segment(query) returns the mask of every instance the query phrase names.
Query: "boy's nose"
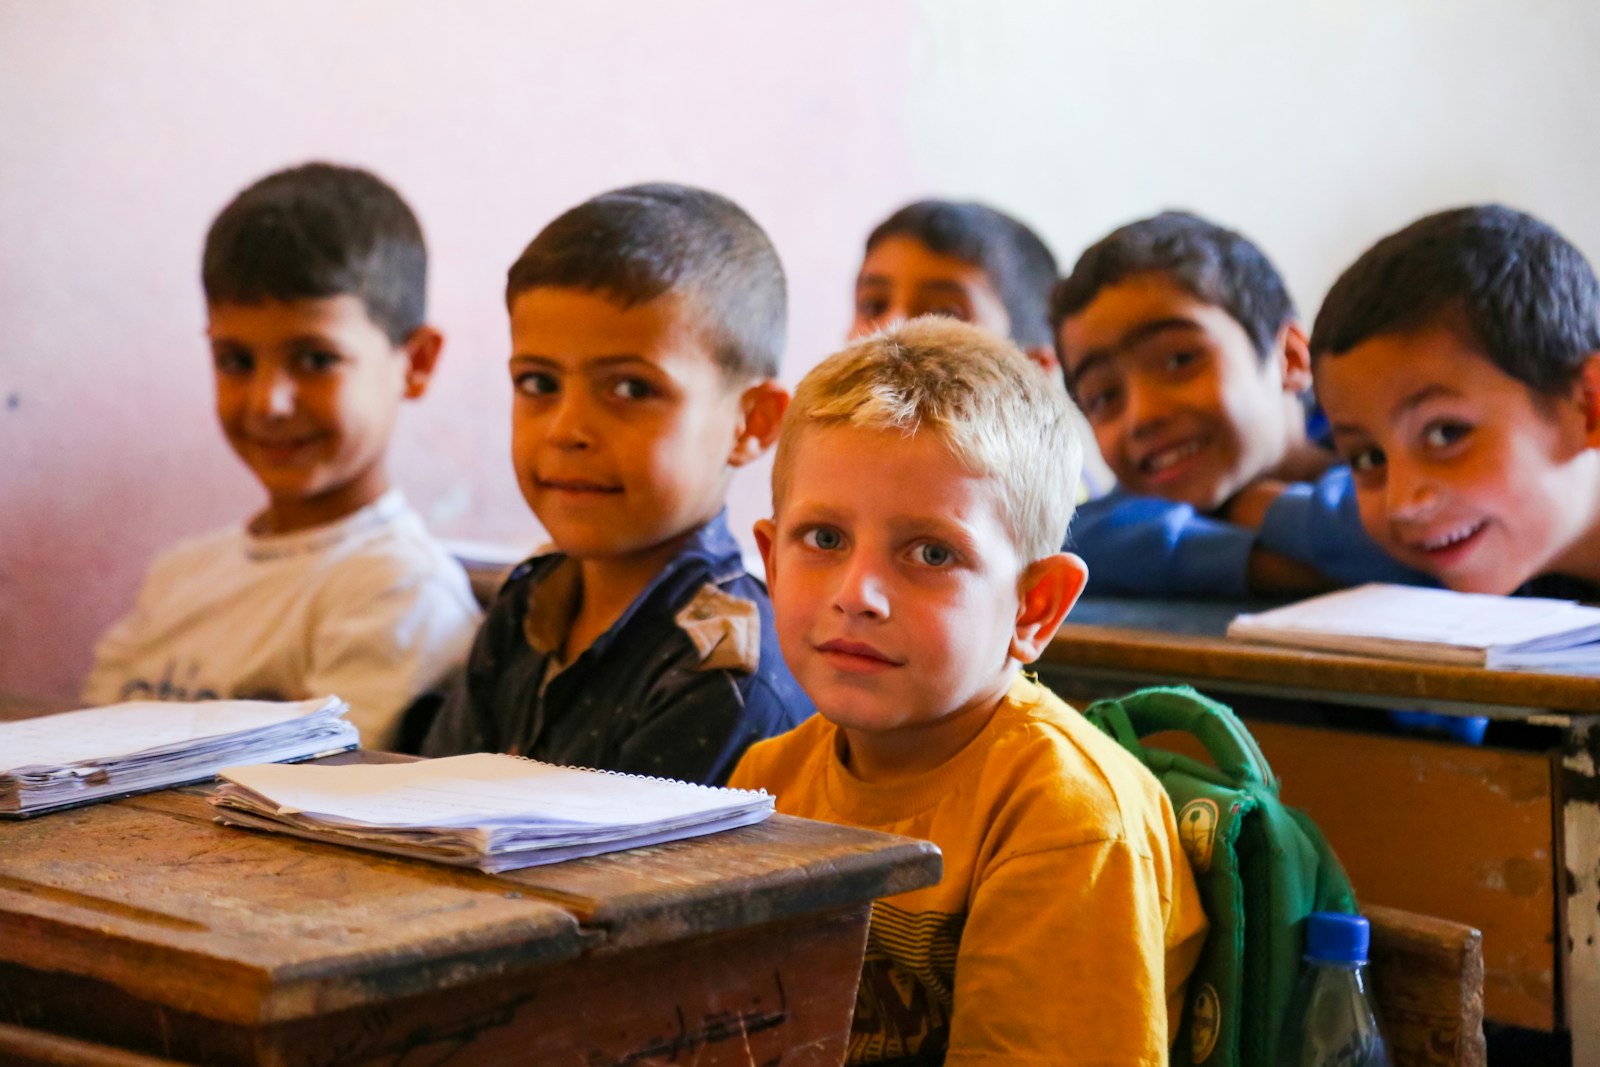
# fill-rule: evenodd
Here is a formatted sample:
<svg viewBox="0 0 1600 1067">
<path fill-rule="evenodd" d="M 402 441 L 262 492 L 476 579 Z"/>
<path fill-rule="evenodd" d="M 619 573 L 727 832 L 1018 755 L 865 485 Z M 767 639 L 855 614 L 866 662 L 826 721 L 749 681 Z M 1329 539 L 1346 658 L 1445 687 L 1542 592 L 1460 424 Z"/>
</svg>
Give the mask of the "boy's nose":
<svg viewBox="0 0 1600 1067">
<path fill-rule="evenodd" d="M 1423 472 L 1408 464 L 1394 462 L 1391 457 L 1386 474 L 1386 499 L 1389 515 L 1392 521 L 1405 522 L 1423 521 L 1429 519 L 1439 502 L 1440 497 L 1436 483 Z"/>
<path fill-rule="evenodd" d="M 843 568 L 834 598 L 834 609 L 847 615 L 881 619 L 889 618 L 890 608 L 887 585 L 875 566 L 858 555 Z"/>
<path fill-rule="evenodd" d="M 550 422 L 549 440 L 560 447 L 577 448 L 588 447 L 593 441 L 589 415 L 589 406 L 578 390 L 570 389 L 561 392 Z"/>
<path fill-rule="evenodd" d="M 1160 430 L 1169 414 L 1170 406 L 1163 390 L 1132 382 L 1124 383 L 1124 401 L 1123 420 L 1129 434 L 1136 438 Z"/>
<path fill-rule="evenodd" d="M 294 413 L 296 398 L 295 383 L 292 376 L 286 373 L 263 369 L 254 376 L 251 383 L 250 399 L 252 413 L 262 417 L 275 418 L 286 418 Z"/>
</svg>

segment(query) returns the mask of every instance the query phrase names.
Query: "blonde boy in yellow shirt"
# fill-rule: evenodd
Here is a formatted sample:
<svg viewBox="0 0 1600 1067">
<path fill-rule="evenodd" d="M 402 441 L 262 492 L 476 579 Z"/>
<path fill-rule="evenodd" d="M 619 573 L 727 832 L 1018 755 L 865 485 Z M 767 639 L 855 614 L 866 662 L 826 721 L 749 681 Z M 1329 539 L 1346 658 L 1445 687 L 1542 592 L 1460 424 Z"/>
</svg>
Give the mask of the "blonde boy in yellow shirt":
<svg viewBox="0 0 1600 1067">
<path fill-rule="evenodd" d="M 1081 456 L 1062 391 L 1040 388 L 1037 371 L 1011 344 L 962 323 L 925 317 L 863 340 L 823 362 L 802 381 L 782 426 L 774 472 L 774 519 L 757 524 L 783 654 L 820 713 L 791 732 L 750 748 L 728 784 L 774 791 L 781 812 L 930 839 L 944 852 L 944 877 L 934 886 L 876 903 L 848 1052 L 852 1064 L 1165 1064 L 1186 981 L 1206 927 L 1166 794 L 1142 766 L 1019 668 L 1041 654 L 1084 585 L 1085 567 L 1062 551 Z"/>
</svg>

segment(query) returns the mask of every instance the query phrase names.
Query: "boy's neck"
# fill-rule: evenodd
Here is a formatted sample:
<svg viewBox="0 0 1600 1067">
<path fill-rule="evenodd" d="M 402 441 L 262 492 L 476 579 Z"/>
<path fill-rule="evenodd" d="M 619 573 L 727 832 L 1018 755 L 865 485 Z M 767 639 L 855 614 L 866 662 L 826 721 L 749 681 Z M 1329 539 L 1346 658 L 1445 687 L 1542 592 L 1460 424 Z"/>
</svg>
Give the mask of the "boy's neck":
<svg viewBox="0 0 1600 1067">
<path fill-rule="evenodd" d="M 1597 482 L 1596 495 L 1590 498 L 1593 516 L 1583 535 L 1575 539 L 1569 549 L 1561 555 L 1536 578 L 1550 574 L 1558 574 L 1600 586 L 1600 453 L 1590 450 L 1585 453 Z"/>
<path fill-rule="evenodd" d="M 858 779 L 877 784 L 912 778 L 933 770 L 949 761 L 975 740 L 991 722 L 1009 690 L 1009 680 L 996 693 L 974 702 L 967 708 L 932 722 L 919 723 L 884 731 L 865 731 L 849 727 L 842 727 L 848 748 L 844 756 L 846 766 Z"/>
<path fill-rule="evenodd" d="M 311 496 L 271 498 L 267 507 L 247 524 L 250 532 L 259 536 L 289 534 L 337 522 L 374 503 L 390 490 L 386 470 L 381 467 L 371 469 L 353 481 L 330 491 Z"/>
<path fill-rule="evenodd" d="M 579 560 L 581 577 L 580 605 L 568 634 L 562 659 L 569 664 L 612 626 L 699 529 L 696 528 L 652 548 L 618 557 Z"/>
</svg>

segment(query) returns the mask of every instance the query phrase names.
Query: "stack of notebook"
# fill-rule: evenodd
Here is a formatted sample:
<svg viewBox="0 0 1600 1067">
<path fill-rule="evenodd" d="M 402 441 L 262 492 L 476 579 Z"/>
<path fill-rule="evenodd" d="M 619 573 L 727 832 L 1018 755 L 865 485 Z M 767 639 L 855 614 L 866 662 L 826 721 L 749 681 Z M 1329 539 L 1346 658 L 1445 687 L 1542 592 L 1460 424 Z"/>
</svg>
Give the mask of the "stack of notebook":
<svg viewBox="0 0 1600 1067">
<path fill-rule="evenodd" d="M 0 724 L 0 816 L 25 816 L 107 798 L 212 778 L 224 766 L 308 758 L 358 747 L 359 731 L 342 718 L 349 707 L 337 696 L 294 703 L 232 700 L 191 703 L 145 702 L 118 704 Z"/>
<path fill-rule="evenodd" d="M 701 786 L 668 780 L 556 766 L 499 754 L 477 754 L 413 762 L 335 766 L 262 766 L 229 768 L 212 799 L 220 822 L 495 872 L 680 839 L 759 822 L 773 812 L 773 798 L 766 793 Z"/>
<path fill-rule="evenodd" d="M 1496 596 L 1375 583 L 1323 595 L 1258 614 L 1241 614 L 1228 626 L 1228 637 L 1310 649 L 1504 669 L 1529 669 L 1589 674 L 1600 673 L 1600 608 L 1553 599 Z"/>
</svg>

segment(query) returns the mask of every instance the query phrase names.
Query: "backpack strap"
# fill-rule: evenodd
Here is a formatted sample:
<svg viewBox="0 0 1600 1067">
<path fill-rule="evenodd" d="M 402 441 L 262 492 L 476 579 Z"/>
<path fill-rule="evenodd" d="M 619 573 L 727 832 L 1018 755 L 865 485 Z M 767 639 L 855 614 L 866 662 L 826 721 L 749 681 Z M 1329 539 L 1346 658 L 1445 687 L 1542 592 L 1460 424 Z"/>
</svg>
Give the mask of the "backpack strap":
<svg viewBox="0 0 1600 1067">
<path fill-rule="evenodd" d="M 1084 716 L 1116 738 L 1122 746 L 1144 762 L 1148 762 L 1139 739 L 1165 731 L 1186 732 L 1196 737 L 1228 781 L 1260 785 L 1276 795 L 1279 783 L 1253 737 L 1229 708 L 1204 696 L 1187 686 L 1146 688 L 1120 697 L 1096 701 L 1083 711 Z"/>
</svg>

